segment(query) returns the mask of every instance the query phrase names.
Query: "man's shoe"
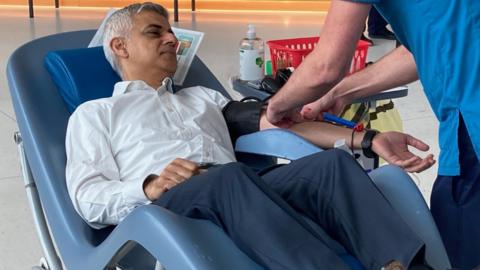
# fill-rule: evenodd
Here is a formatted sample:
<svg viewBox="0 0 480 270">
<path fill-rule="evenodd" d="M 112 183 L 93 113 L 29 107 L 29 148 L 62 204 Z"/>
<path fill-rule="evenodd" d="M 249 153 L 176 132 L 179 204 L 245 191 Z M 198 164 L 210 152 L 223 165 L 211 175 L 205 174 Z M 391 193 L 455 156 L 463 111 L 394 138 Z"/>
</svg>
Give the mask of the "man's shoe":
<svg viewBox="0 0 480 270">
<path fill-rule="evenodd" d="M 374 44 L 372 40 L 368 38 L 362 33 L 361 37 L 359 38 L 362 40 L 368 42 L 372 47 Z"/>
<path fill-rule="evenodd" d="M 372 38 L 384 39 L 391 40 L 395 40 L 396 38 L 395 34 L 387 29 L 388 28 L 385 28 L 377 32 L 373 33 L 369 33 L 369 37 Z"/>
</svg>

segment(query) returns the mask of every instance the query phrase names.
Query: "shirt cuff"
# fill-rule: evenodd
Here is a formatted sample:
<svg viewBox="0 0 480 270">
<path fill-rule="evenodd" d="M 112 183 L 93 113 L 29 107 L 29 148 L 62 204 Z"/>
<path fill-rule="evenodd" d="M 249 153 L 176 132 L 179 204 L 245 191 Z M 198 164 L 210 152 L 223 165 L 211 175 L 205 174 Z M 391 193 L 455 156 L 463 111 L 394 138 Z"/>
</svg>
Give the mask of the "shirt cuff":
<svg viewBox="0 0 480 270">
<path fill-rule="evenodd" d="M 127 181 L 129 182 L 124 182 L 123 193 L 126 204 L 138 206 L 148 204 L 152 202 L 147 198 L 147 197 L 143 189 L 143 181 L 138 182 L 136 181 Z"/>
</svg>

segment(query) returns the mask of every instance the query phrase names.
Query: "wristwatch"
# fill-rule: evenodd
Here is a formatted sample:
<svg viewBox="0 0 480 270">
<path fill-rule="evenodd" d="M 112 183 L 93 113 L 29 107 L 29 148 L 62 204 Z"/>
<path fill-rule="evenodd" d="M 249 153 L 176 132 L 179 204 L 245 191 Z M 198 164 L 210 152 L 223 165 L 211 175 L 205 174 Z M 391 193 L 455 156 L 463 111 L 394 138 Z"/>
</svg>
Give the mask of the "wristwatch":
<svg viewBox="0 0 480 270">
<path fill-rule="evenodd" d="M 379 131 L 371 129 L 372 130 L 366 130 L 366 132 L 361 142 L 361 147 L 363 151 L 364 156 L 368 158 L 374 158 L 378 155 L 376 153 L 372 151 L 372 142 L 374 137 L 379 133 L 381 133 Z"/>
</svg>

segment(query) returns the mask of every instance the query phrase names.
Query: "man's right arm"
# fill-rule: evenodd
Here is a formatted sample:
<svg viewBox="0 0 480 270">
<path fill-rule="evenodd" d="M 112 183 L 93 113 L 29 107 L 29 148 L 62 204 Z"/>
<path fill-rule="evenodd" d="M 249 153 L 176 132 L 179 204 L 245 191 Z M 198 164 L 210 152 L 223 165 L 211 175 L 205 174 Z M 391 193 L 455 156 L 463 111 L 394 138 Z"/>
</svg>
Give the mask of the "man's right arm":
<svg viewBox="0 0 480 270">
<path fill-rule="evenodd" d="M 78 108 L 70 118 L 67 130 L 66 143 L 67 164 L 66 169 L 66 178 L 68 191 L 77 212 L 94 227 L 100 228 L 110 224 L 117 224 L 136 207 L 150 202 L 143 191 L 143 179 L 139 181 L 121 181 L 120 172 L 115 160 L 109 137 L 109 130 L 106 112 L 94 104 L 84 104 Z"/>
</svg>

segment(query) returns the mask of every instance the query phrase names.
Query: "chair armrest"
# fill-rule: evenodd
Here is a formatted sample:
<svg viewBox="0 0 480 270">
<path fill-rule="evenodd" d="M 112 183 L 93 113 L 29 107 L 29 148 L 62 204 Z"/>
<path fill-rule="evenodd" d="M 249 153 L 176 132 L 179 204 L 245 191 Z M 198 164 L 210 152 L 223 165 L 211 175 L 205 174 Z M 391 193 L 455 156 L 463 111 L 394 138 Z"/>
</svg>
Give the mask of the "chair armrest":
<svg viewBox="0 0 480 270">
<path fill-rule="evenodd" d="M 426 261 L 435 269 L 449 269 L 451 268 L 446 251 L 430 211 L 422 195 L 416 185 L 405 171 L 398 167 L 391 165 L 386 165 L 374 170 L 369 174 L 375 184 L 404 220 L 423 241 L 426 245 Z"/>
<path fill-rule="evenodd" d="M 92 264 L 88 265 L 83 264 L 83 269 L 104 269 L 107 263 L 125 248 L 135 243 L 141 245 L 167 269 L 197 270 L 204 269 L 216 269 L 220 270 L 229 269 L 236 269 L 240 270 L 247 269 L 263 269 L 238 249 L 222 230 L 209 221 L 192 219 L 177 215 L 161 207 L 153 205 L 146 205 L 136 209 L 116 227 L 105 241 L 97 248 L 98 252 L 93 253 L 95 257 L 89 260 L 81 259 Z"/>
<path fill-rule="evenodd" d="M 236 152 L 264 155 L 292 160 L 294 160 L 323 150 L 302 137 L 286 129 L 268 129 L 239 137 L 236 142 L 235 149 Z"/>
</svg>

